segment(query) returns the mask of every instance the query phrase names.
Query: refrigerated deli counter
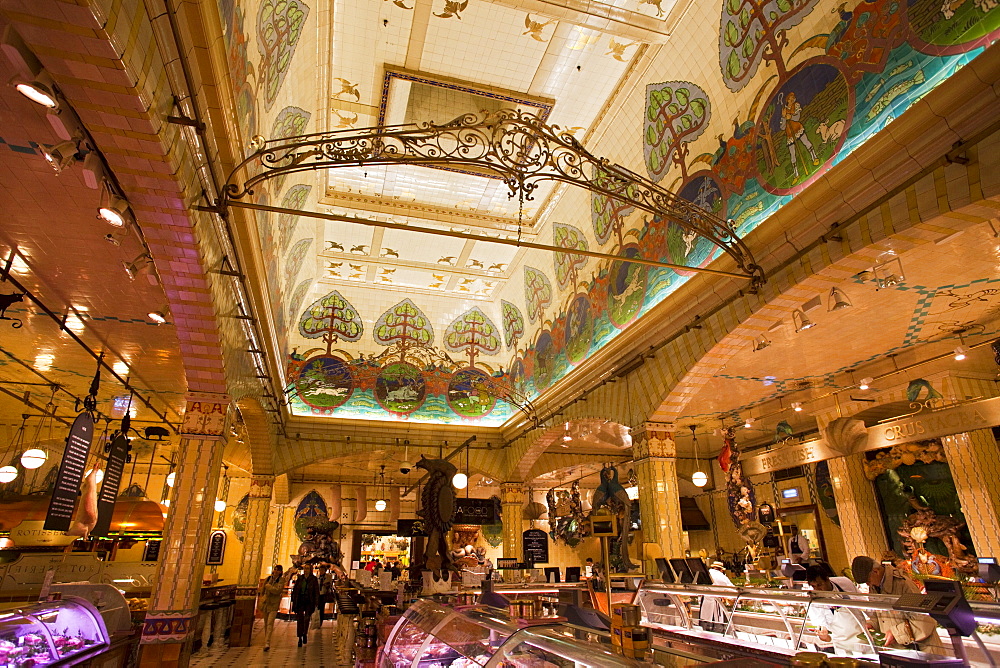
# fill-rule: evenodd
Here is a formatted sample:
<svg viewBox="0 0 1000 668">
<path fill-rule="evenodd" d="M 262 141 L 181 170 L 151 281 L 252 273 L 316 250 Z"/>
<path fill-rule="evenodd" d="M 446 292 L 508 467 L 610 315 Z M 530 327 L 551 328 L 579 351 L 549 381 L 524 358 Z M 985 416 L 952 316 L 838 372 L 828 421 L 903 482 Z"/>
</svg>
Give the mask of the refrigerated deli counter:
<svg viewBox="0 0 1000 668">
<path fill-rule="evenodd" d="M 418 599 L 406 610 L 391 632 L 378 658 L 378 668 L 632 668 L 642 664 L 614 653 L 604 646 L 573 639 L 572 632 L 557 625 L 525 625 L 502 610 L 481 606 L 451 608 L 428 599 Z"/>
<path fill-rule="evenodd" d="M 33 668 L 43 666 L 69 666 L 89 661 L 108 650 L 110 643 L 109 635 L 101 614 L 90 602 L 76 596 L 65 596 L 62 600 L 39 603 L 0 613 L 0 668 Z"/>
<path fill-rule="evenodd" d="M 886 659 L 882 635 L 868 630 L 869 622 L 880 615 L 898 615 L 898 597 L 885 595 L 788 589 L 759 589 L 737 586 L 703 586 L 687 584 L 669 584 L 646 581 L 640 587 L 634 602 L 641 608 L 641 624 L 652 629 L 652 647 L 654 658 L 661 652 L 690 658 L 699 657 L 720 660 L 761 660 L 787 665 L 797 652 L 823 652 L 832 656 L 851 656 L 863 666 L 865 661 L 875 665 Z M 993 666 L 1000 656 L 1000 643 L 990 642 L 995 636 L 975 634 L 964 639 L 965 658 L 960 664 L 974 666 Z M 968 601 L 980 628 L 997 625 L 1000 620 L 1000 604 Z M 700 626 L 700 608 L 708 599 L 713 599 L 722 610 L 722 622 L 711 632 Z M 947 631 L 938 626 L 940 648 L 934 650 L 936 654 L 959 660 Z M 820 626 L 832 623 L 851 629 L 839 639 L 824 640 L 817 633 Z M 893 650 L 901 657 L 908 652 Z M 923 615 L 916 611 L 907 615 Z"/>
</svg>

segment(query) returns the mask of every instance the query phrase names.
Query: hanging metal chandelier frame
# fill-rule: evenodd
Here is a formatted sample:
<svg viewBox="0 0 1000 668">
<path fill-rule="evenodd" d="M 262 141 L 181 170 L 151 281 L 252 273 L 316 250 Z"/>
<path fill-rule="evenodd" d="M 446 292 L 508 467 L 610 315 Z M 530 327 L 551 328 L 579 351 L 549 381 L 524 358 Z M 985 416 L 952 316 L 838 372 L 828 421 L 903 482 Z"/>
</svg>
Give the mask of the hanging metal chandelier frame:
<svg viewBox="0 0 1000 668">
<path fill-rule="evenodd" d="M 258 134 L 250 145 L 255 152 L 238 165 L 231 174 L 214 209 L 224 216 L 230 206 L 275 210 L 279 208 L 237 201 L 252 196 L 256 187 L 270 179 L 299 172 L 368 165 L 418 165 L 473 169 L 501 178 L 509 188 L 511 196 L 530 201 L 540 182 L 555 181 L 577 186 L 662 217 L 679 225 L 685 232 L 698 234 L 728 254 L 741 274 L 637 259 L 641 262 L 750 279 L 754 290 L 764 282 L 763 272 L 744 241 L 736 233 L 733 223 L 718 217 L 632 171 L 590 153 L 569 133 L 544 123 L 530 113 L 505 109 L 497 111 L 463 115 L 445 124 L 428 123 L 343 130 L 268 140 Z M 314 212 L 293 210 L 294 214 L 327 218 Z M 573 254 L 575 249 L 559 248 L 559 252 Z"/>
</svg>

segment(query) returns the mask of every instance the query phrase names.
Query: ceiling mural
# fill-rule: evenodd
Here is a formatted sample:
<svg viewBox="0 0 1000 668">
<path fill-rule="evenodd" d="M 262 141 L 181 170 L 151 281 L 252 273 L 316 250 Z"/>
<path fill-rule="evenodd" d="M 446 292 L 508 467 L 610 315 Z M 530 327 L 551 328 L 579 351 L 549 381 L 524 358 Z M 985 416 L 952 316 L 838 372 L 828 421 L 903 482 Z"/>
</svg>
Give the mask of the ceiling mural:
<svg viewBox="0 0 1000 668">
<path fill-rule="evenodd" d="M 652 267 L 628 261 L 637 256 L 700 268 L 720 254 L 708 241 L 609 197 L 573 192 L 549 198 L 551 190 L 520 206 L 494 178 L 415 167 L 360 166 L 331 171 L 313 185 L 273 183 L 270 198 L 289 208 L 310 208 L 446 230 L 483 230 L 496 236 L 524 233 L 566 249 L 599 249 L 622 257 L 612 261 L 335 222 L 303 232 L 297 216 L 258 216 L 268 291 L 280 343 L 289 354 L 289 395 L 295 414 L 499 425 L 517 410 L 502 397 L 534 398 L 688 280 L 693 272 Z M 643 86 L 617 100 L 587 148 L 641 173 L 718 217 L 732 220 L 739 236 L 748 233 L 1000 36 L 1000 12 L 987 0 L 838 3 L 831 0 L 721 0 L 713 7 L 697 3 L 690 10 L 691 39 L 674 39 L 659 50 Z M 320 129 L 372 125 L 380 118 L 450 121 L 456 100 L 472 91 L 501 86 L 511 100 L 545 99 L 550 120 L 573 132 L 589 130 L 642 45 L 492 3 L 436 2 L 427 28 L 415 26 L 411 2 L 334 1 L 332 45 L 313 44 L 325 39 L 303 2 L 219 1 L 243 133 L 269 126 L 272 138 L 302 134 L 309 125 L 317 88 L 327 99 L 314 124 Z M 423 29 L 426 44 L 450 44 L 449 54 L 428 47 L 411 59 L 413 31 Z M 661 3 L 629 1 L 628 10 L 660 16 Z M 386 91 L 386 70 L 405 67 L 398 88 Z M 247 16 L 253 17 L 258 53 L 247 53 Z M 377 46 L 366 52 L 355 36 L 377 34 Z M 499 53 L 511 64 L 503 73 L 488 65 Z M 693 47 L 707 59 L 676 57 Z M 328 72 L 330 81 L 317 82 L 314 72 Z M 330 61 L 318 69 L 312 53 Z M 674 6 L 662 2 L 663 19 Z M 312 253 L 322 271 L 312 273 Z"/>
</svg>

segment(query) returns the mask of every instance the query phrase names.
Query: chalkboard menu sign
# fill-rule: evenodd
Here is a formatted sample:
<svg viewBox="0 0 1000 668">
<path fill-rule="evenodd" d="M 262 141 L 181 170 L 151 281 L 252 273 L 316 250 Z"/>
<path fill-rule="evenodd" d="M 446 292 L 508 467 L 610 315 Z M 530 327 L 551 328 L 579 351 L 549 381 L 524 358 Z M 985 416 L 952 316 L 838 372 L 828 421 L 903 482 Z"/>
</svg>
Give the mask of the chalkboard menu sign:
<svg viewBox="0 0 1000 668">
<path fill-rule="evenodd" d="M 90 533 L 90 537 L 102 537 L 108 534 L 115 505 L 128 454 L 129 441 L 124 434 L 119 433 L 112 441 L 109 452 L 102 485 L 97 501 L 98 515 L 97 523 Z"/>
<path fill-rule="evenodd" d="M 143 553 L 142 561 L 157 561 L 159 554 L 162 541 L 158 540 L 151 540 L 146 542 Z"/>
<path fill-rule="evenodd" d="M 543 531 L 538 529 L 530 529 L 522 533 L 524 562 L 531 564 L 548 563 L 549 559 L 548 535 Z"/>
<path fill-rule="evenodd" d="M 44 529 L 54 531 L 67 531 L 70 527 L 83 476 L 88 454 L 92 443 L 94 432 L 94 422 L 89 413 L 81 413 L 75 420 L 67 437 L 65 451 L 58 471 L 45 520 Z"/>
<path fill-rule="evenodd" d="M 497 523 L 500 519 L 499 514 L 498 501 L 494 499 L 458 498 L 456 502 L 455 514 L 452 520 L 453 524 L 462 524 L 483 526 Z"/>
<path fill-rule="evenodd" d="M 206 565 L 220 565 L 223 563 L 227 537 L 223 530 L 216 529 L 212 531 L 209 541 Z"/>
</svg>

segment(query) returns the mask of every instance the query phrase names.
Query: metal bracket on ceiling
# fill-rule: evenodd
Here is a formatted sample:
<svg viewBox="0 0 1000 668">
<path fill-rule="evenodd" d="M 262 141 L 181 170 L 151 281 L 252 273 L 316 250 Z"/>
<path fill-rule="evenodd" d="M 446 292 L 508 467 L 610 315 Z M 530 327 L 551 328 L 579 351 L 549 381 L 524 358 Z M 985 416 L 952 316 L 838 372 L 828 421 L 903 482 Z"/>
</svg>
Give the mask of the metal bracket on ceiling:
<svg viewBox="0 0 1000 668">
<path fill-rule="evenodd" d="M 750 279 L 752 291 L 764 283 L 764 272 L 729 222 L 626 168 L 589 153 L 571 134 L 544 123 L 532 114 L 513 109 L 464 115 L 446 124 L 426 123 L 344 130 L 268 140 L 257 136 L 253 145 L 255 152 L 234 168 L 221 192 L 216 210 L 224 210 L 252 194 L 256 186 L 268 180 L 299 172 L 371 165 L 407 165 L 464 167 L 485 172 L 502 179 L 509 189 L 511 196 L 531 200 L 540 182 L 553 181 L 579 186 L 597 195 L 630 205 L 678 225 L 682 230 L 701 236 L 730 256 L 741 273 L 727 275 Z M 725 273 L 698 267 L 682 267 L 692 272 Z M 296 211 L 298 215 L 317 216 L 310 211 Z M 575 249 L 559 248 L 558 252 L 573 254 Z"/>
<path fill-rule="evenodd" d="M 168 115 L 165 120 L 172 124 L 192 127 L 203 133 L 206 128 L 205 124 L 194 119 L 183 116 L 178 116 Z"/>
</svg>

